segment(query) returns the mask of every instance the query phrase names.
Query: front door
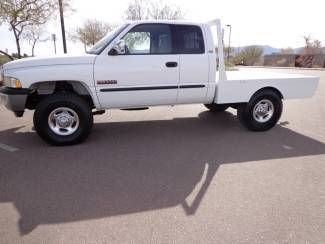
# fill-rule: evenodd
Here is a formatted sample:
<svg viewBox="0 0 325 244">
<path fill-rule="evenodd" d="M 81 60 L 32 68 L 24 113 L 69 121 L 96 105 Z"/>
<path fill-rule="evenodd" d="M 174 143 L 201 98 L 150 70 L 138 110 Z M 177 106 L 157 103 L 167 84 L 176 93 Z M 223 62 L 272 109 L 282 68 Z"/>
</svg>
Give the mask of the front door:
<svg viewBox="0 0 325 244">
<path fill-rule="evenodd" d="M 173 54 L 171 27 L 167 24 L 139 24 L 131 29 L 122 39 L 126 42 L 126 50 L 125 54 L 113 56 L 106 54 L 101 54 L 96 60 L 94 68 L 94 76 L 96 87 L 98 97 L 103 108 L 120 108 L 145 106 L 166 104 L 175 104 L 177 97 L 179 78 L 179 55 Z"/>
</svg>

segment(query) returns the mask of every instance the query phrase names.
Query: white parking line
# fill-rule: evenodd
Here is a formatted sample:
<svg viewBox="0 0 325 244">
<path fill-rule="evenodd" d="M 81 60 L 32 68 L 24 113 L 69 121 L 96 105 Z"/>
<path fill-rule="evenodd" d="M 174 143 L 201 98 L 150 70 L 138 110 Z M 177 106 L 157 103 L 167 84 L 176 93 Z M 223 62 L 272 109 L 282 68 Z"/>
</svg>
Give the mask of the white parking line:
<svg viewBox="0 0 325 244">
<path fill-rule="evenodd" d="M 0 143 L 0 149 L 2 149 L 9 152 L 14 152 L 20 149 L 4 144 L 2 143 Z"/>
</svg>

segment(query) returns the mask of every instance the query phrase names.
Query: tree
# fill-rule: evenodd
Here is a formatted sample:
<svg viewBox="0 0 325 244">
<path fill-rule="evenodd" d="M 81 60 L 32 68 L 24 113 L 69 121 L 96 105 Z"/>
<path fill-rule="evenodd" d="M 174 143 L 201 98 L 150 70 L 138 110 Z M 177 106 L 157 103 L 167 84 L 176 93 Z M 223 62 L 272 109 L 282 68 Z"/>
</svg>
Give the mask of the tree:
<svg viewBox="0 0 325 244">
<path fill-rule="evenodd" d="M 0 54 L 1 54 L 5 56 L 11 60 L 14 60 L 14 57 L 7 53 L 7 52 L 0 50 Z"/>
<path fill-rule="evenodd" d="M 303 37 L 305 44 L 305 46 L 303 50 L 302 49 L 302 54 L 307 55 L 321 54 L 323 53 L 321 41 L 320 41 L 317 39 L 311 39 L 313 38 L 309 35 L 307 35 L 303 36 Z"/>
<path fill-rule="evenodd" d="M 245 47 L 239 54 L 240 60 L 241 58 L 241 63 L 245 65 L 255 65 L 260 62 L 263 54 L 263 50 L 261 47 L 255 46 L 247 46 L 249 47 Z"/>
<path fill-rule="evenodd" d="M 75 41 L 79 41 L 84 44 L 85 52 L 87 46 L 91 46 L 93 45 L 105 36 L 112 28 L 112 26 L 107 23 L 102 22 L 95 19 L 91 20 L 90 18 L 89 20 L 85 21 L 83 25 L 83 26 L 77 28 L 75 33 L 71 34 L 71 39 Z"/>
<path fill-rule="evenodd" d="M 9 25 L 9 30 L 13 32 L 15 39 L 17 50 L 18 58 L 21 58 L 21 47 L 20 43 L 22 36 L 24 32 L 28 26 L 33 26 L 42 25 L 46 23 L 50 18 L 57 7 L 55 0 L 1 0 L 0 5 L 0 24 L 5 23 Z"/>
<path fill-rule="evenodd" d="M 319 39 L 314 39 L 312 45 L 312 50 L 313 54 L 321 54 L 323 53 L 321 41 L 317 40 Z"/>
<path fill-rule="evenodd" d="M 32 25 L 26 27 L 26 31 L 22 34 L 23 39 L 24 39 L 31 45 L 32 49 L 31 54 L 32 52 L 32 56 L 36 56 L 34 54 L 35 47 L 37 43 L 38 42 L 43 41 L 47 41 L 48 39 L 49 38 L 43 39 L 41 39 L 42 36 L 44 32 L 42 26 L 34 25 L 36 26 Z"/>
<path fill-rule="evenodd" d="M 159 19 L 171 19 L 169 20 L 178 19 L 182 19 L 184 16 L 184 14 L 180 8 L 181 7 L 171 7 L 164 3 L 160 2 L 158 2 L 158 0 L 150 2 L 147 0 L 132 0 L 134 1 L 130 2 L 125 12 L 125 18 L 129 20 L 136 20 Z"/>
<path fill-rule="evenodd" d="M 305 46 L 303 50 L 303 54 L 312 54 L 312 50 L 311 37 L 310 35 L 307 35 L 303 36 L 303 37 L 305 44 Z"/>
<path fill-rule="evenodd" d="M 149 19 L 149 14 L 146 0 L 133 0 L 133 2 L 130 2 L 125 12 L 125 15 L 126 19 L 131 20 L 138 20 Z"/>
<path fill-rule="evenodd" d="M 182 19 L 184 14 L 183 13 L 180 8 L 181 7 L 177 7 L 173 8 L 165 4 L 161 4 L 157 2 L 152 2 L 149 9 L 148 10 L 149 14 L 152 19 L 167 19 L 169 20 Z"/>
</svg>

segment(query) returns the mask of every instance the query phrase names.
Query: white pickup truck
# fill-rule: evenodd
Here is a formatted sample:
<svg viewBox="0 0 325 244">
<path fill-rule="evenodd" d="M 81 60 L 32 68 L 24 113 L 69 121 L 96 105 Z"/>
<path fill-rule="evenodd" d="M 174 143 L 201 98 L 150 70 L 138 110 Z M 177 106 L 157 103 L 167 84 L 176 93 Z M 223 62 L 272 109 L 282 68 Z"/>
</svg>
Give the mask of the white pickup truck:
<svg viewBox="0 0 325 244">
<path fill-rule="evenodd" d="M 149 106 L 202 103 L 213 112 L 221 112 L 230 107 L 236 108 L 239 120 L 245 127 L 253 131 L 264 131 L 273 127 L 280 118 L 282 111 L 282 99 L 305 98 L 313 96 L 317 88 L 319 77 L 308 76 L 237 71 L 225 72 L 221 24 L 218 19 L 207 23 L 193 23 L 177 21 L 137 21 L 126 24 L 109 33 L 86 54 L 81 56 L 59 56 L 48 58 L 26 58 L 3 65 L 1 73 L 0 101 L 18 117 L 23 115 L 25 109 L 35 110 L 34 117 L 34 126 L 37 132 L 46 142 L 56 145 L 69 145 L 78 143 L 84 140 L 90 132 L 93 124 L 93 115 L 102 113 L 107 109 L 134 109 L 145 108 Z M 215 36 L 217 44 L 216 50 L 213 39 Z"/>
</svg>

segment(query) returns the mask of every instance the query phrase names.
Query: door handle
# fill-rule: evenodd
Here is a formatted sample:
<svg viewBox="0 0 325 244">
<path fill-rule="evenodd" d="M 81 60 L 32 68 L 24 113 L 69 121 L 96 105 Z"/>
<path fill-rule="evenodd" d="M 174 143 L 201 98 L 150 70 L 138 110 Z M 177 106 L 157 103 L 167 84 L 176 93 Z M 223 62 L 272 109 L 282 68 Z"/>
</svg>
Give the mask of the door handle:
<svg viewBox="0 0 325 244">
<path fill-rule="evenodd" d="M 166 67 L 171 68 L 179 66 L 178 65 L 178 63 L 176 62 L 166 62 L 165 66 L 166 64 Z"/>
</svg>

